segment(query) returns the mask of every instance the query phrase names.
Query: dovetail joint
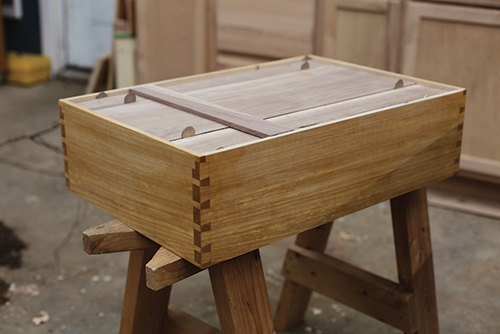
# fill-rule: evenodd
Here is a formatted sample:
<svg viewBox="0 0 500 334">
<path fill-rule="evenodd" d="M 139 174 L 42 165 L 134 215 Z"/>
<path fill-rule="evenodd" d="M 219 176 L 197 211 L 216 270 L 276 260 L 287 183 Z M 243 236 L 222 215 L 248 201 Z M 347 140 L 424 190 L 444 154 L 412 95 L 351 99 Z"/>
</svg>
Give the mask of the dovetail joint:
<svg viewBox="0 0 500 334">
<path fill-rule="evenodd" d="M 192 170 L 192 175 L 193 181 L 192 188 L 193 210 L 193 235 L 194 255 L 194 259 L 197 264 L 204 266 L 208 266 L 210 263 L 211 244 L 206 242 L 206 233 L 211 231 L 211 226 L 210 222 L 202 222 L 202 213 L 206 210 L 210 208 L 211 202 L 203 197 L 204 190 L 210 186 L 210 179 L 208 178 L 201 179 L 201 170 L 202 166 L 206 161 L 205 157 L 201 157 L 199 162 L 195 162 L 195 166 Z"/>
</svg>

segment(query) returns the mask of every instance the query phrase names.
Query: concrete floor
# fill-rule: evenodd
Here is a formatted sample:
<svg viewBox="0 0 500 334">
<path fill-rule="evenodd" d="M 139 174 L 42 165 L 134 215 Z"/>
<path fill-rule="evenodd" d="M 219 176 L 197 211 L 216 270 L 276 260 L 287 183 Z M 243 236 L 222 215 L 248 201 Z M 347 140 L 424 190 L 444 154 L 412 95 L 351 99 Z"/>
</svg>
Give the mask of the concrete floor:
<svg viewBox="0 0 500 334">
<path fill-rule="evenodd" d="M 81 200 L 65 190 L 61 155 L 27 139 L 0 146 L 0 220 L 27 245 L 26 249 L 9 255 L 22 258 L 21 267 L 14 269 L 0 265 L 0 305 L 4 294 L 4 304 L 0 306 L 0 333 L 118 333 L 128 254 L 117 254 L 90 256 L 83 252 L 81 242 L 81 231 L 111 219 L 108 215 Z M 432 207 L 430 213 L 441 333 L 500 333 L 498 316 L 500 312 L 500 221 Z M 391 279 L 395 279 L 395 260 L 388 203 L 382 203 L 337 221 L 331 236 L 328 252 Z M 54 81 L 29 88 L 0 85 L 0 144 L 9 138 L 35 133 L 58 122 L 57 98 L 82 94 L 84 86 Z M 314 294 L 304 323 L 288 333 L 395 333 L 399 332 L 377 321 L 362 315 L 328 298 Z M 207 273 L 203 272 L 174 286 L 171 300 L 172 304 L 217 326 L 218 322 Z M 286 248 L 294 239 L 288 239 L 261 249 L 272 310 L 275 310 L 283 280 L 280 271 Z M 59 147 L 59 129 L 42 136 L 46 143 Z M 46 323 L 36 326 L 31 319 L 40 316 L 40 311 L 46 311 L 50 318 Z"/>
</svg>

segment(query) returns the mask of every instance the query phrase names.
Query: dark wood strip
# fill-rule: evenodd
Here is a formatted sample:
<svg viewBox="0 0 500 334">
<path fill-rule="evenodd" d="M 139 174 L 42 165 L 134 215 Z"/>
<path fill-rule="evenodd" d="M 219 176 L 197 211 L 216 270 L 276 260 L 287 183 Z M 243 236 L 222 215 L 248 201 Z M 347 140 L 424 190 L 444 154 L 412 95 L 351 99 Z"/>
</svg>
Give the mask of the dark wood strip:
<svg viewBox="0 0 500 334">
<path fill-rule="evenodd" d="M 292 129 L 257 118 L 239 113 L 233 112 L 227 109 L 217 107 L 213 105 L 205 104 L 201 101 L 195 101 L 188 97 L 184 98 L 177 95 L 172 95 L 167 92 L 161 92 L 143 87 L 138 87 L 130 90 L 133 93 L 140 96 L 171 107 L 208 119 L 252 135 L 262 138 L 292 131 Z"/>
</svg>

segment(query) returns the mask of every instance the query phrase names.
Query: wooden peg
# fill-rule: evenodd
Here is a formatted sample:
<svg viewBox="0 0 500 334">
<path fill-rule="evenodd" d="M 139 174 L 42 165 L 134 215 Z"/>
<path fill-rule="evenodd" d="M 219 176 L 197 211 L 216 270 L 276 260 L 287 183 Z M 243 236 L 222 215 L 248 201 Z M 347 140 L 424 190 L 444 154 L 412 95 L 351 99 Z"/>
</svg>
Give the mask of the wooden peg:
<svg viewBox="0 0 500 334">
<path fill-rule="evenodd" d="M 107 93 L 106 93 L 103 91 L 99 93 L 96 97 L 96 99 L 104 98 L 108 97 Z"/>
<path fill-rule="evenodd" d="M 159 247 L 156 243 L 138 233 L 116 219 L 98 226 L 93 227 L 83 232 L 83 246 L 85 251 L 89 254 L 101 254 L 126 251 L 146 249 L 155 247 Z"/>
<path fill-rule="evenodd" d="M 136 95 L 132 93 L 128 93 L 125 97 L 124 99 L 124 103 L 126 104 L 134 102 L 136 102 Z"/>
<path fill-rule="evenodd" d="M 195 130 L 192 126 L 188 126 L 183 130 L 181 136 L 183 137 L 181 138 L 186 138 L 193 137 L 195 134 Z"/>
<path fill-rule="evenodd" d="M 146 265 L 146 285 L 152 290 L 157 291 L 180 281 L 201 271 L 202 270 L 161 246 L 152 258 Z"/>
</svg>

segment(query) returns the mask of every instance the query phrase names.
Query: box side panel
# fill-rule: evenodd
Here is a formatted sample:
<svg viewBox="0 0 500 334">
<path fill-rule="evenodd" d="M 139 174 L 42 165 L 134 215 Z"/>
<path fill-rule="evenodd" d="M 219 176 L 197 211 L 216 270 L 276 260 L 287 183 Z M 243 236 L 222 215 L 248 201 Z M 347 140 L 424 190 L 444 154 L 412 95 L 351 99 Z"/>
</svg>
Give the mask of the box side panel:
<svg viewBox="0 0 500 334">
<path fill-rule="evenodd" d="M 193 169 L 198 158 L 158 140 L 87 111 L 79 109 L 70 103 L 61 102 L 61 122 L 67 189 L 93 204 L 126 224 L 135 230 L 190 261 L 194 261 L 193 244 Z"/>
<path fill-rule="evenodd" d="M 220 262 L 291 235 L 307 230 L 366 207 L 452 176 L 458 171 L 465 99 L 464 92 L 460 92 L 373 113 L 279 137 L 207 156 L 207 163 L 210 167 L 210 186 L 209 194 L 211 207 L 207 216 L 211 225 L 211 263 Z"/>
</svg>

